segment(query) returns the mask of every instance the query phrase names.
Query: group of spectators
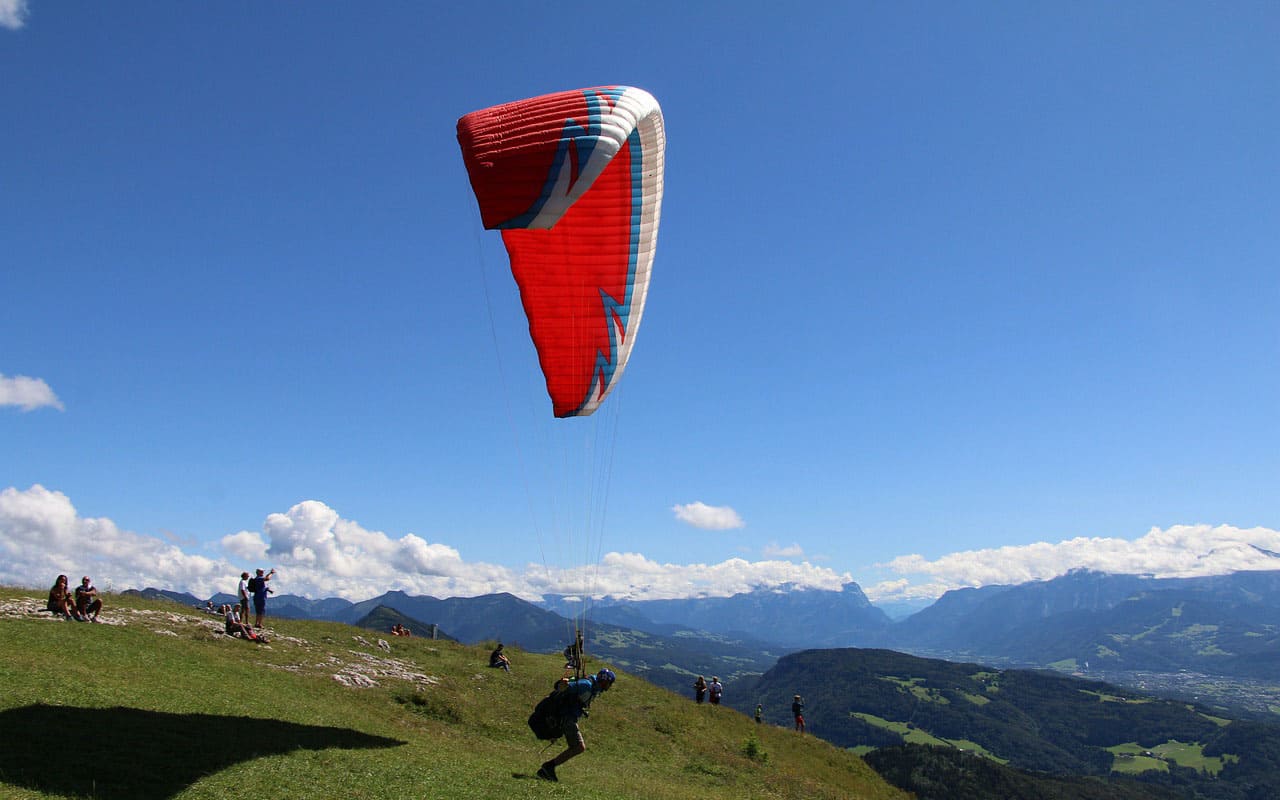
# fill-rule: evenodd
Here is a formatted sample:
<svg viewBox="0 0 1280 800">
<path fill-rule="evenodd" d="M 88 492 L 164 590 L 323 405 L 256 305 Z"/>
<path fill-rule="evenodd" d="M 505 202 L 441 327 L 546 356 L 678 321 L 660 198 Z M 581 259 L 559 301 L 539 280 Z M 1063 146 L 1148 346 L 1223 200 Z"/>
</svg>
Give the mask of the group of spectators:
<svg viewBox="0 0 1280 800">
<path fill-rule="evenodd" d="M 252 599 L 255 615 L 254 628 L 261 630 L 267 595 L 274 592 L 267 584 L 277 571 L 273 568 L 264 574 L 264 569 L 258 568 L 255 575 L 252 579 L 248 572 L 242 572 L 238 586 L 239 612 L 240 620 L 247 625 L 250 599 Z"/>
<path fill-rule="evenodd" d="M 98 623 L 103 601 L 98 597 L 98 591 L 92 584 L 90 576 L 84 576 L 80 585 L 72 592 L 69 588 L 67 575 L 59 575 L 49 593 L 46 610 L 76 621 Z"/>
<path fill-rule="evenodd" d="M 695 699 L 698 704 L 703 703 L 708 696 L 712 705 L 719 705 L 724 690 L 719 678 L 713 676 L 711 683 L 707 683 L 702 675 L 698 675 L 693 687 L 695 691 Z"/>
<path fill-rule="evenodd" d="M 216 611 L 224 616 L 227 633 L 256 641 L 265 641 L 260 633 L 265 612 L 266 596 L 272 592 L 268 585 L 275 572 L 274 568 L 264 574 L 264 569 L 257 569 L 255 576 L 251 578 L 248 572 L 242 572 L 238 588 L 239 605 L 223 605 Z M 97 623 L 103 605 L 101 599 L 89 576 L 83 576 L 80 586 L 70 591 L 67 575 L 59 575 L 49 592 L 47 604 L 47 611 L 78 621 Z M 247 624 L 250 600 L 255 610 L 255 622 L 252 628 Z M 211 599 L 207 604 L 210 612 L 214 611 Z"/>
<path fill-rule="evenodd" d="M 699 675 L 693 685 L 695 693 L 695 700 L 699 705 L 709 698 L 711 705 L 719 705 L 723 694 L 723 686 L 718 677 L 713 677 L 709 685 L 703 676 Z M 806 731 L 806 724 L 803 716 L 804 702 L 800 694 L 795 694 L 791 707 L 796 731 L 802 733 Z M 763 722 L 763 706 L 757 703 L 754 718 L 758 724 Z"/>
<path fill-rule="evenodd" d="M 267 584 L 275 574 L 275 568 L 265 572 L 260 567 L 252 578 L 247 571 L 241 573 L 237 589 L 238 605 L 225 604 L 218 610 L 223 614 L 225 623 L 225 632 L 229 635 L 242 637 L 248 640 L 263 643 L 267 641 L 261 633 L 267 595 L 274 592 Z M 252 600 L 255 614 L 255 620 L 252 628 L 248 623 L 249 607 Z"/>
<path fill-rule="evenodd" d="M 238 605 L 224 604 L 219 608 L 219 612 L 224 616 L 225 634 L 233 636 L 238 636 L 254 642 L 263 643 L 267 642 L 260 631 L 257 632 L 247 624 L 241 621 Z"/>
</svg>

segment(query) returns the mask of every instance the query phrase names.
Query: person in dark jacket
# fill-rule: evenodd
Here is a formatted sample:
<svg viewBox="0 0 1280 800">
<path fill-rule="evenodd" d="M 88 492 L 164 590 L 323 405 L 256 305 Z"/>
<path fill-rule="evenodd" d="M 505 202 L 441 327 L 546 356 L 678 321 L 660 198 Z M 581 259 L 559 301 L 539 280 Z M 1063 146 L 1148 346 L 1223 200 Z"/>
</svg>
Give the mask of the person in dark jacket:
<svg viewBox="0 0 1280 800">
<path fill-rule="evenodd" d="M 793 702 L 791 707 L 795 723 L 795 730 L 801 733 L 805 733 L 805 721 L 802 713 L 805 705 L 801 695 L 797 694 L 793 697 Z"/>
<path fill-rule="evenodd" d="M 499 642 L 496 649 L 492 651 L 489 661 L 489 668 L 500 668 L 509 673 L 510 671 L 510 661 L 503 651 L 505 646 Z"/>
<path fill-rule="evenodd" d="M 98 595 L 98 590 L 92 585 L 90 577 L 84 575 L 81 585 L 75 589 L 75 605 L 81 619 L 87 621 L 98 622 L 98 616 L 102 608 L 102 602 Z"/>
</svg>

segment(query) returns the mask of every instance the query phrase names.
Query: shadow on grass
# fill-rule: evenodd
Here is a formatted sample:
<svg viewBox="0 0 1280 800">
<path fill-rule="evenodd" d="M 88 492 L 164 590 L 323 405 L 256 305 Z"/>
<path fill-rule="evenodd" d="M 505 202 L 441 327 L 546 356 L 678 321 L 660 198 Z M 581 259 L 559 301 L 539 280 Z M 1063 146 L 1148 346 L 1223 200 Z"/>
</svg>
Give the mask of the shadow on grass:
<svg viewBox="0 0 1280 800">
<path fill-rule="evenodd" d="M 365 734 L 351 729 L 315 726 L 243 716 L 234 717 L 199 714 L 176 714 L 121 707 L 102 709 L 35 705 L 0 711 L 0 766 L 0 786 L 5 783 L 35 791 L 108 800 L 166 800 L 204 777 L 240 762 L 297 750 L 389 748 L 406 744 L 399 740 Z"/>
</svg>

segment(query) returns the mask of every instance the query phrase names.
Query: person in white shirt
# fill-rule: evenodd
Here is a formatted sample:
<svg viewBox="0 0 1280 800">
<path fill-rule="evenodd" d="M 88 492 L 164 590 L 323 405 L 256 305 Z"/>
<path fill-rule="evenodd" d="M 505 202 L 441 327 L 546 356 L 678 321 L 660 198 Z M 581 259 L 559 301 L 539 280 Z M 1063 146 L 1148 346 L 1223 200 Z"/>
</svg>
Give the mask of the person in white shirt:
<svg viewBox="0 0 1280 800">
<path fill-rule="evenodd" d="M 239 615 L 241 619 L 247 619 L 249 611 L 249 595 L 248 586 L 249 572 L 243 571 L 238 586 L 239 610 Z"/>
</svg>

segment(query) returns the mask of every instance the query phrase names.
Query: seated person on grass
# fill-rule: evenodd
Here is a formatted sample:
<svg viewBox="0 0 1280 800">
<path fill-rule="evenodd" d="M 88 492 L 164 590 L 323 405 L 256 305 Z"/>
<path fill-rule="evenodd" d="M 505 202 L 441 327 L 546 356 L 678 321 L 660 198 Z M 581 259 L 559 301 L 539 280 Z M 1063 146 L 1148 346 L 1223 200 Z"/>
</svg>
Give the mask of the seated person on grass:
<svg viewBox="0 0 1280 800">
<path fill-rule="evenodd" d="M 256 634 L 248 625 L 241 622 L 238 611 L 238 606 L 230 605 L 223 605 L 221 609 L 224 615 L 225 627 L 225 634 L 233 636 L 240 636 L 251 641 L 263 641 L 262 637 Z"/>
<path fill-rule="evenodd" d="M 72 594 L 68 587 L 68 579 L 66 575 L 59 575 L 49 593 L 46 610 L 54 613 L 79 620 L 80 616 L 75 607 Z"/>
<path fill-rule="evenodd" d="M 489 668 L 500 668 L 510 673 L 510 661 L 503 651 L 504 647 L 503 643 L 498 643 L 497 648 L 490 654 Z"/>
<path fill-rule="evenodd" d="M 75 604 L 81 618 L 93 622 L 98 622 L 98 616 L 102 608 L 102 602 L 98 595 L 98 590 L 92 586 L 90 576 L 83 576 L 81 585 L 75 589 Z"/>
</svg>

